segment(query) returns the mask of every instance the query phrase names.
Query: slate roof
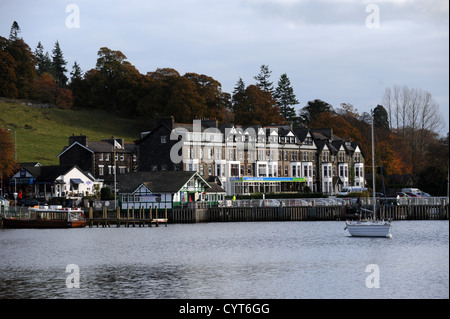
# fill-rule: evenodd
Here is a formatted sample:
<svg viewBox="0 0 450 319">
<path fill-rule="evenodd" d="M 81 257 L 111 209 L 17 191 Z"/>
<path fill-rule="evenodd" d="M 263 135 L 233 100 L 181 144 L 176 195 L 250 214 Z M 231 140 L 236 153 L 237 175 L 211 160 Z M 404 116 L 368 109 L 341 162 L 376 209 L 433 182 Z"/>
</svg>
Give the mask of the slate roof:
<svg viewBox="0 0 450 319">
<path fill-rule="evenodd" d="M 117 187 L 120 193 L 133 193 L 139 185 L 143 184 L 153 192 L 170 193 L 176 193 L 189 181 L 196 172 L 190 171 L 154 171 L 150 172 L 136 172 L 125 174 L 121 174 L 117 175 Z M 212 186 L 205 181 L 206 186 Z M 200 175 L 196 174 L 201 178 L 203 179 Z"/>
<path fill-rule="evenodd" d="M 68 146 L 64 146 L 62 152 L 57 156 L 59 157 L 69 149 L 77 145 L 93 153 L 110 153 L 114 152 L 112 141 L 87 141 L 87 146 L 82 145 L 78 142 L 75 142 Z M 115 151 L 117 153 L 134 153 L 137 146 L 133 143 L 124 143 L 123 148 L 116 148 Z"/>
</svg>

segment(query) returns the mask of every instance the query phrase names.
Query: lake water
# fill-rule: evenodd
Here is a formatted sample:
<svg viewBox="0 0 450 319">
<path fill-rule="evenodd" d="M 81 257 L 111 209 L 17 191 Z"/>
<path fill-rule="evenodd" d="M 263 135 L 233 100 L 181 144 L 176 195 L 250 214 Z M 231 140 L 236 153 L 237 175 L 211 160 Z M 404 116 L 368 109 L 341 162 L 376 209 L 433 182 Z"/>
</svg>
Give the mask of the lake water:
<svg viewBox="0 0 450 319">
<path fill-rule="evenodd" d="M 393 221 L 392 238 L 353 238 L 344 229 L 344 222 L 326 222 L 262 222 L 183 224 L 170 224 L 166 227 L 119 228 L 49 229 L 0 229 L 0 298 L 94 298 L 141 299 L 230 298 L 296 299 L 307 298 L 372 298 L 379 299 L 402 298 L 449 298 L 449 221 Z M 77 281 L 80 287 L 67 287 Z"/>
</svg>

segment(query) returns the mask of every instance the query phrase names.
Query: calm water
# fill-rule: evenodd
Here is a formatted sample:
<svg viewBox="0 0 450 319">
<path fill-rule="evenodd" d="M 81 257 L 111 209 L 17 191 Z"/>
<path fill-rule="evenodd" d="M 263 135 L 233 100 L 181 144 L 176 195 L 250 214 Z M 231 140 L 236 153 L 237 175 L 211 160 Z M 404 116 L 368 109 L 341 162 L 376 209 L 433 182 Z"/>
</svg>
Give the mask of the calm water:
<svg viewBox="0 0 450 319">
<path fill-rule="evenodd" d="M 0 229 L 0 298 L 231 298 L 272 298 L 449 298 L 449 221 L 395 221 L 393 225 L 393 238 L 352 238 L 344 229 L 344 222 L 277 222 L 178 224 L 155 228 L 126 228 L 122 227 L 49 230 L 16 230 Z M 65 271 L 68 264 L 76 264 L 79 269 L 79 288 L 67 288 L 66 279 L 71 273 Z M 379 288 L 367 288 L 366 283 L 367 276 L 374 276 L 376 272 L 366 272 L 366 266 L 376 264 L 379 270 Z"/>
</svg>

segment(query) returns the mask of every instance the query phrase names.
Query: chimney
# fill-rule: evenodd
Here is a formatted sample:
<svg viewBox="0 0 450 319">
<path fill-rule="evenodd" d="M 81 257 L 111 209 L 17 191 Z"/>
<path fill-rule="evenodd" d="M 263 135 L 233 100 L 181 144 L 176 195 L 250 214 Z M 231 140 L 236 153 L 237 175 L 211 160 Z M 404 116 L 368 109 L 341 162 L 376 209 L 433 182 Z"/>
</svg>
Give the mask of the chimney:
<svg viewBox="0 0 450 319">
<path fill-rule="evenodd" d="M 87 136 L 83 135 L 75 136 L 73 133 L 73 135 L 69 137 L 69 146 L 76 142 L 84 146 L 87 146 Z"/>
<path fill-rule="evenodd" d="M 161 124 L 167 126 L 171 131 L 174 125 L 174 117 L 172 116 L 169 117 L 159 117 L 155 119 L 154 124 L 154 128 L 155 128 Z"/>
</svg>

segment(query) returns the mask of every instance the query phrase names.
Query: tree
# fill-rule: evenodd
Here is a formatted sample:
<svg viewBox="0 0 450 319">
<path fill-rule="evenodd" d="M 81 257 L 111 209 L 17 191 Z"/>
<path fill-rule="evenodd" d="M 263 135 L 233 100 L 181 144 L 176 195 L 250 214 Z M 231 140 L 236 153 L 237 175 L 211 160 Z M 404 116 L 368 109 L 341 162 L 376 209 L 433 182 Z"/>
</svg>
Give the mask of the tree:
<svg viewBox="0 0 450 319">
<path fill-rule="evenodd" d="M 235 111 L 235 110 L 240 108 L 241 104 L 245 101 L 245 89 L 246 89 L 244 81 L 240 77 L 234 88 L 232 95 L 232 109 L 234 113 Z"/>
<path fill-rule="evenodd" d="M 9 39 L 12 43 L 13 42 L 20 39 L 19 34 L 21 31 L 21 30 L 17 22 L 15 21 L 14 21 L 11 27 L 10 32 Z"/>
<path fill-rule="evenodd" d="M 97 98 L 99 99 L 101 108 L 109 109 L 114 112 L 120 111 L 128 115 L 132 114 L 135 115 L 138 101 L 140 97 L 140 89 L 142 85 L 142 76 L 130 62 L 126 61 L 127 57 L 120 51 L 111 50 L 106 47 L 102 47 L 98 52 L 98 57 L 96 65 L 96 72 L 91 72 L 92 80 L 92 94 L 98 94 Z"/>
<path fill-rule="evenodd" d="M 220 82 L 206 75 L 193 73 L 187 73 L 183 76 L 190 80 L 194 83 L 197 89 L 199 95 L 205 99 L 206 107 L 206 116 L 209 118 L 215 118 L 221 123 L 229 107 L 229 94 L 222 92 L 222 88 Z"/>
<path fill-rule="evenodd" d="M 270 92 L 262 90 L 261 88 L 255 85 L 250 85 L 245 89 L 239 102 L 234 104 L 233 111 L 234 116 L 238 124 L 245 125 L 270 125 L 285 124 L 286 120 L 280 115 L 279 107 L 276 105 L 276 101 L 271 96 Z"/>
<path fill-rule="evenodd" d="M 434 100 L 431 93 L 418 89 L 412 89 L 406 86 L 401 86 L 395 85 L 392 89 L 386 88 L 383 100 L 388 109 L 387 111 L 390 123 L 396 123 L 395 131 L 403 138 L 408 146 L 412 162 L 413 172 L 417 172 L 424 163 L 424 156 L 428 141 L 436 134 L 440 133 L 444 124 L 442 117 L 439 111 L 439 106 Z"/>
<path fill-rule="evenodd" d="M 34 100 L 39 101 L 43 103 L 49 103 L 65 108 L 72 108 L 72 91 L 68 89 L 59 87 L 54 80 L 51 74 L 47 73 L 43 73 L 43 74 L 33 82 L 32 89 L 30 93 L 30 98 Z"/>
<path fill-rule="evenodd" d="M 281 76 L 274 94 L 274 96 L 280 109 L 280 113 L 289 123 L 294 124 L 298 124 L 298 118 L 294 106 L 300 103 L 297 100 L 292 87 L 291 88 L 290 80 L 284 72 Z"/>
<path fill-rule="evenodd" d="M 7 41 L 2 41 L 2 51 L 7 54 L 3 54 L 7 64 L 6 68 L 13 67 L 14 72 L 10 72 L 13 70 L 7 70 L 8 74 L 7 76 L 11 79 L 15 78 L 15 82 L 8 85 L 11 92 L 14 92 L 13 85 L 17 91 L 17 95 L 14 97 L 24 98 L 28 98 L 33 81 L 35 79 L 36 75 L 35 69 L 36 61 L 35 57 L 30 48 L 18 35 L 20 33 L 20 29 L 16 21 L 14 21 L 10 34 L 10 39 Z M 11 76 L 14 73 L 14 77 Z"/>
<path fill-rule="evenodd" d="M 64 60 L 63 54 L 58 41 L 56 41 L 53 51 L 51 66 L 51 72 L 57 84 L 61 87 L 65 87 L 67 83 L 68 79 L 65 73 L 67 70 L 65 66 L 67 65 L 67 61 Z"/>
<path fill-rule="evenodd" d="M 351 140 L 363 143 L 363 139 L 360 131 L 353 127 L 343 116 L 329 112 L 322 112 L 316 116 L 314 120 L 309 123 L 309 128 L 332 128 L 334 134 L 342 138 L 350 138 Z"/>
<path fill-rule="evenodd" d="M 7 129 L 0 128 L 0 178 L 9 178 L 13 174 L 17 167 L 17 164 L 14 159 L 15 157 L 15 150 L 13 140 L 10 133 Z"/>
<path fill-rule="evenodd" d="M 16 73 L 17 63 L 12 55 L 8 51 L 10 41 L 5 38 L 0 36 L 0 96 L 15 98 L 18 96 L 18 91 L 16 86 L 17 80 Z"/>
<path fill-rule="evenodd" d="M 260 69 L 260 73 L 256 76 L 254 76 L 254 79 L 258 81 L 257 82 L 256 85 L 264 91 L 268 92 L 273 93 L 273 82 L 270 82 L 269 79 L 272 72 L 267 65 L 261 65 Z"/>
<path fill-rule="evenodd" d="M 42 75 L 44 73 L 51 73 L 52 62 L 47 51 L 44 55 L 44 49 L 40 41 L 38 44 L 35 50 L 36 62 L 37 60 L 36 68 L 36 72 L 38 76 Z"/>
<path fill-rule="evenodd" d="M 170 89 L 170 96 L 167 102 L 166 109 L 166 115 L 174 115 L 182 122 L 187 123 L 191 122 L 195 119 L 205 117 L 207 112 L 206 99 L 198 93 L 194 83 L 185 77 L 177 77 Z"/>
<path fill-rule="evenodd" d="M 373 111 L 374 128 L 375 127 L 384 129 L 389 130 L 389 127 L 388 114 L 385 108 L 381 105 L 377 105 Z"/>
<path fill-rule="evenodd" d="M 357 119 L 359 118 L 359 114 L 357 109 L 350 103 L 340 103 L 341 109 L 337 109 L 336 112 L 338 114 L 342 116 L 348 121 L 352 119 Z"/>
<path fill-rule="evenodd" d="M 71 76 L 71 83 L 76 80 L 81 80 L 82 78 L 82 71 L 78 63 L 75 61 L 73 65 L 72 70 L 70 74 Z"/>
<path fill-rule="evenodd" d="M 331 105 L 319 99 L 315 99 L 314 101 L 308 101 L 307 105 L 302 108 L 300 112 L 300 120 L 303 124 L 307 125 L 311 122 L 315 120 L 318 115 L 323 112 L 331 112 L 333 109 Z"/>
</svg>

